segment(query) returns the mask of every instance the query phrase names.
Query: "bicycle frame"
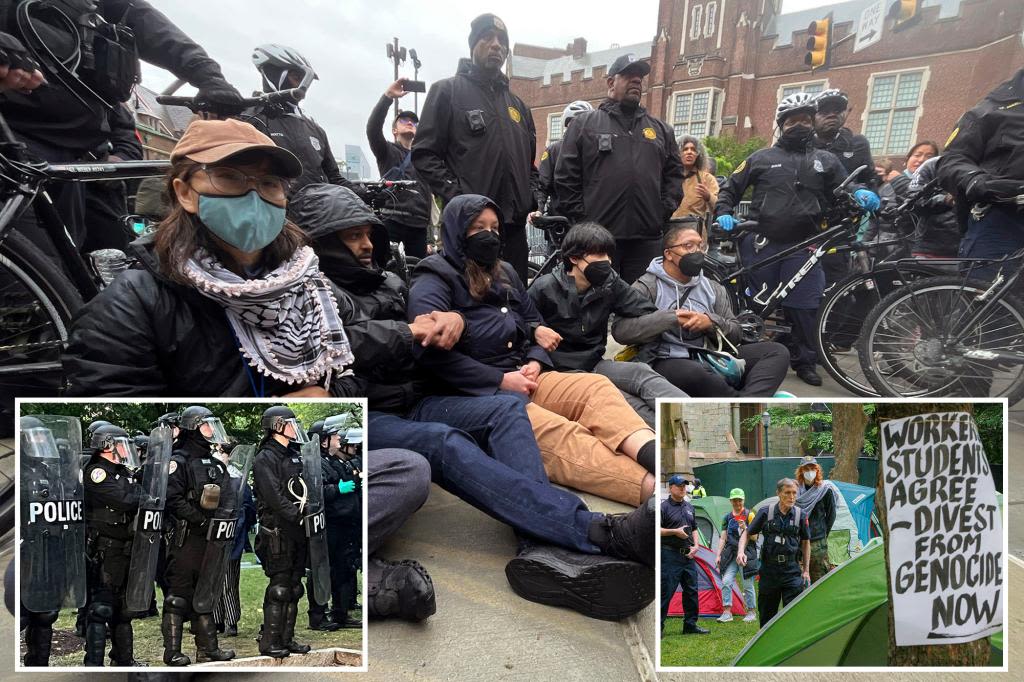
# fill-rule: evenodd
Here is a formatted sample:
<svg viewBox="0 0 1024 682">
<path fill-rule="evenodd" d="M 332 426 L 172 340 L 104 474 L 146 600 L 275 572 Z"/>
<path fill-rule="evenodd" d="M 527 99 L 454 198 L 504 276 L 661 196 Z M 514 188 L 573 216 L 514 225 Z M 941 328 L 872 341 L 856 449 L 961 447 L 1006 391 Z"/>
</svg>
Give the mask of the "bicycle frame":
<svg viewBox="0 0 1024 682">
<path fill-rule="evenodd" d="M 964 322 L 962 318 L 954 322 L 949 326 L 950 330 L 960 329 L 964 330 L 953 336 L 946 336 L 944 343 L 961 344 L 969 334 L 968 330 L 978 323 L 1001 299 L 1005 297 L 1021 277 L 1024 261 L 1020 261 L 1012 273 L 1005 277 L 1000 270 L 990 287 L 975 300 L 984 301 L 983 305 L 978 309 Z M 1024 363 L 1024 353 L 998 353 L 990 351 L 973 351 L 985 357 L 978 356 L 974 359 L 1007 361 L 1017 363 Z M 1001 261 L 1007 263 L 1024 258 L 1024 248 L 1004 257 Z M 967 350 L 967 355 L 973 352 Z"/>
</svg>

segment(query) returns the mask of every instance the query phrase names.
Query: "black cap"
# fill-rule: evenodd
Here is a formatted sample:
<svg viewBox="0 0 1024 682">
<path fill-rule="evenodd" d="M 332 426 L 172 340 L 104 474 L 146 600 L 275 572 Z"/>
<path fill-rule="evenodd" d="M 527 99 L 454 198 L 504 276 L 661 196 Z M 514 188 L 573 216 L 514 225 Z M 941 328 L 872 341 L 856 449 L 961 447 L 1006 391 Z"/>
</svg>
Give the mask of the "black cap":
<svg viewBox="0 0 1024 682">
<path fill-rule="evenodd" d="M 612 76 L 629 71 L 638 71 L 643 76 L 647 76 L 650 72 L 651 68 L 648 62 L 638 59 L 634 53 L 628 53 L 617 58 L 608 69 L 607 75 Z"/>
<path fill-rule="evenodd" d="M 410 119 L 418 124 L 419 120 L 418 116 L 414 111 L 410 110 L 403 110 L 398 112 L 394 119 L 396 122 L 400 119 Z"/>
<path fill-rule="evenodd" d="M 486 13 L 475 18 L 471 23 L 471 31 L 469 37 L 469 47 L 472 50 L 483 34 L 489 30 L 493 29 L 498 32 L 499 38 L 506 48 L 510 47 L 506 24 L 494 14 Z"/>
</svg>

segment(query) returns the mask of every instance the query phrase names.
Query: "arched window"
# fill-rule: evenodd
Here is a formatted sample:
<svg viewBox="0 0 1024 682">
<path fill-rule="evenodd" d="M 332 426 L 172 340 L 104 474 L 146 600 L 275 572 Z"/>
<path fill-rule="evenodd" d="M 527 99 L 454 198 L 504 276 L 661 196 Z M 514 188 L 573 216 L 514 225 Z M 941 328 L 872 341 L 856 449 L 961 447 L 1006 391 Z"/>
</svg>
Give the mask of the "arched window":
<svg viewBox="0 0 1024 682">
<path fill-rule="evenodd" d="M 717 2 L 712 1 L 712 2 L 707 3 L 705 10 L 705 17 L 704 38 L 711 38 L 715 33 L 717 28 L 716 24 L 717 14 Z"/>
<path fill-rule="evenodd" d="M 693 5 L 691 12 L 690 40 L 698 40 L 701 38 L 702 30 L 702 15 L 703 5 Z"/>
</svg>

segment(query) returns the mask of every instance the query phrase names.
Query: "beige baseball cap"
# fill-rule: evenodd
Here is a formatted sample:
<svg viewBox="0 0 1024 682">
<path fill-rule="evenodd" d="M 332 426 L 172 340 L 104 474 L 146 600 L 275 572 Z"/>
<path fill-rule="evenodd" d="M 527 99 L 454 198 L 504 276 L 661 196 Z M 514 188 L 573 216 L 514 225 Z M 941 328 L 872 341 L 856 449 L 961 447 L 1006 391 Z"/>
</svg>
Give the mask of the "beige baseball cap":
<svg viewBox="0 0 1024 682">
<path fill-rule="evenodd" d="M 184 157 L 201 164 L 213 164 L 227 160 L 231 157 L 246 152 L 258 151 L 269 156 L 278 167 L 282 175 L 289 178 L 299 177 L 302 172 L 301 163 L 293 153 L 275 144 L 273 140 L 248 123 L 234 119 L 225 120 L 195 120 L 188 127 L 173 149 L 171 155 L 172 163 Z"/>
</svg>

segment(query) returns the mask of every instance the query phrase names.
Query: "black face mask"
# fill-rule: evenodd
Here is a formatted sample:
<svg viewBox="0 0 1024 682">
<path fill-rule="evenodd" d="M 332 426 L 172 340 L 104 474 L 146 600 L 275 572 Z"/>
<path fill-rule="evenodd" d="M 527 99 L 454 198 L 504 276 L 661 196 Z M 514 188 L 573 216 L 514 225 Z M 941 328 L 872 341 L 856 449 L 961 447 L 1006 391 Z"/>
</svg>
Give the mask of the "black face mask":
<svg viewBox="0 0 1024 682">
<path fill-rule="evenodd" d="M 801 149 L 806 147 L 809 143 L 813 134 L 813 127 L 804 125 L 796 125 L 783 132 L 780 137 L 780 144 L 787 149 Z"/>
<path fill-rule="evenodd" d="M 685 275 L 689 277 L 693 277 L 699 275 L 705 260 L 705 253 L 698 251 L 681 257 L 678 263 L 679 270 Z"/>
<path fill-rule="evenodd" d="M 590 284 L 594 286 L 600 286 L 606 282 L 612 272 L 611 261 L 596 261 L 586 265 L 583 270 L 583 275 Z"/>
<path fill-rule="evenodd" d="M 464 252 L 467 258 L 484 267 L 491 267 L 497 262 L 501 248 L 501 241 L 498 235 L 488 230 L 484 230 L 469 237 L 465 240 Z"/>
</svg>

